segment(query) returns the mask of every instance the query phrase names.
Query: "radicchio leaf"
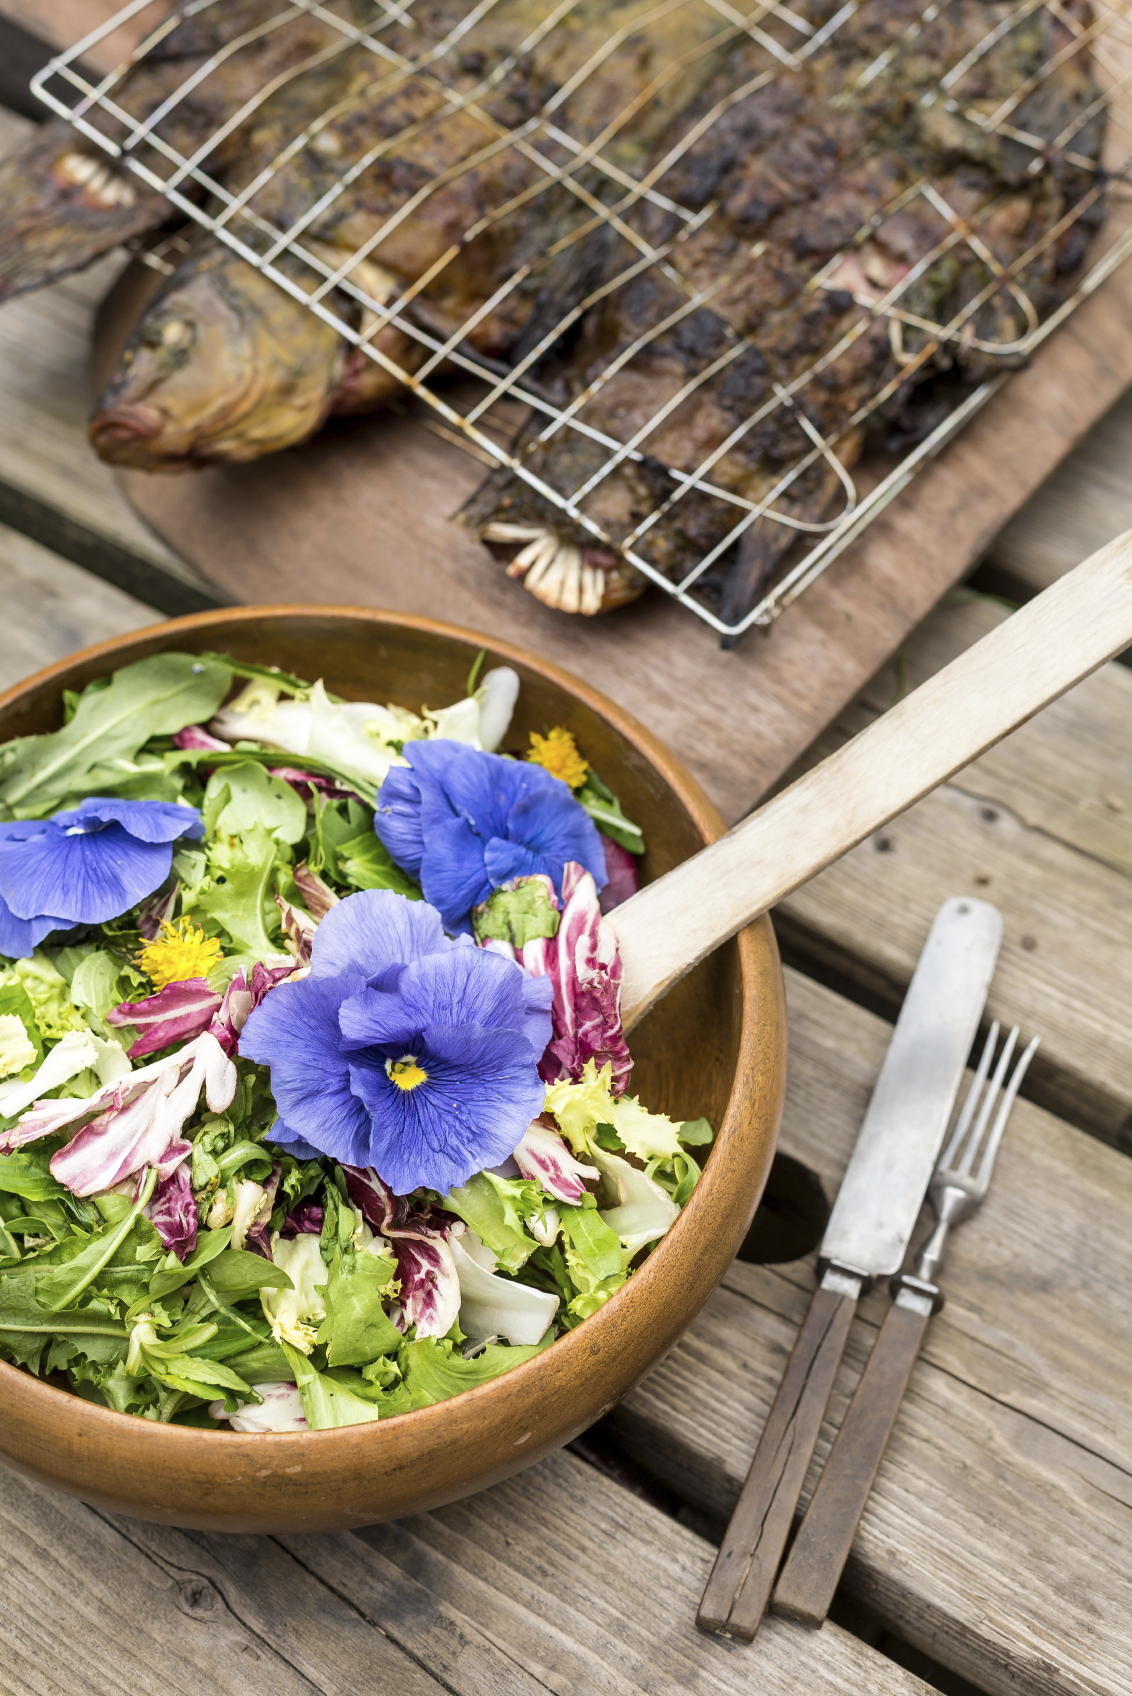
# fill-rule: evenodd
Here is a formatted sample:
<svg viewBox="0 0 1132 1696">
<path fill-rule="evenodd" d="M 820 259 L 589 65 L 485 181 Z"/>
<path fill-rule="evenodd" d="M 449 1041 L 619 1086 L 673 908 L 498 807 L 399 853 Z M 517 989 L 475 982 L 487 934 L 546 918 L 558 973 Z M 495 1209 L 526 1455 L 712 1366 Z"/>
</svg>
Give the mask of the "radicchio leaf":
<svg viewBox="0 0 1132 1696">
<path fill-rule="evenodd" d="M 52 1174 L 75 1194 L 88 1195 L 109 1189 L 145 1166 L 156 1167 L 160 1179 L 169 1175 L 192 1148 L 180 1138 L 183 1126 L 196 1109 L 203 1089 L 209 1109 L 220 1114 L 231 1104 L 236 1088 L 236 1068 L 219 1043 L 207 1032 L 164 1059 L 138 1069 L 87 1098 L 37 1101 L 0 1140 L 0 1150 L 5 1152 L 58 1131 L 80 1120 L 89 1120 L 74 1138 L 51 1158 Z"/>
<path fill-rule="evenodd" d="M 276 1160 L 270 1175 L 261 1189 L 261 1197 L 251 1224 L 246 1231 L 242 1245 L 236 1239 L 236 1232 L 233 1230 L 232 1247 L 242 1246 L 270 1261 L 272 1257 L 270 1245 L 270 1222 L 282 1169 L 281 1164 Z"/>
<path fill-rule="evenodd" d="M 600 838 L 605 857 L 607 881 L 599 897 L 601 913 L 606 914 L 638 892 L 639 884 L 637 858 L 625 848 L 602 834 Z"/>
<path fill-rule="evenodd" d="M 596 1167 L 584 1165 L 575 1159 L 560 1134 L 536 1121 L 529 1126 L 512 1156 L 524 1178 L 535 1180 L 544 1191 L 559 1200 L 572 1205 L 579 1205 L 585 1192 L 584 1179 L 598 1179 L 601 1174 Z"/>
<path fill-rule="evenodd" d="M 105 1016 L 111 1026 L 135 1026 L 140 1034 L 127 1053 L 132 1061 L 179 1042 L 189 1041 L 207 1029 L 222 1002 L 222 996 L 211 989 L 206 979 L 199 977 L 169 984 L 140 1003 L 120 1003 Z"/>
<path fill-rule="evenodd" d="M 391 1239 L 398 1266 L 398 1275 L 401 1283 L 399 1328 L 403 1331 L 415 1324 L 417 1337 L 445 1336 L 458 1316 L 460 1305 L 460 1287 L 452 1252 L 446 1238 L 441 1236 L 418 1236 L 402 1233 Z"/>
<path fill-rule="evenodd" d="M 291 784 L 300 794 L 305 801 L 310 802 L 314 793 L 329 794 L 337 798 L 352 798 L 364 804 L 363 798 L 352 789 L 335 779 L 288 766 L 268 768 L 268 774 Z"/>
<path fill-rule="evenodd" d="M 398 1328 L 404 1331 L 415 1324 L 417 1337 L 444 1336 L 458 1316 L 460 1304 L 459 1280 L 448 1240 L 453 1225 L 458 1223 L 453 1216 L 433 1205 L 413 1211 L 410 1198 L 395 1197 L 373 1168 L 342 1167 L 351 1199 L 375 1231 L 388 1238 L 397 1261 L 401 1286 Z"/>
<path fill-rule="evenodd" d="M 293 878 L 303 897 L 309 912 L 316 921 L 321 920 L 340 899 L 324 880 L 310 870 L 306 863 L 302 862 L 294 868 Z"/>
<path fill-rule="evenodd" d="M 253 965 L 250 984 L 246 968 L 241 967 L 229 983 L 221 1004 L 208 1030 L 228 1056 L 236 1052 L 239 1036 L 249 1015 L 275 985 L 289 977 L 296 968 L 291 962 L 279 967 L 267 968 L 258 961 Z"/>
<path fill-rule="evenodd" d="M 301 966 L 309 965 L 311 960 L 311 944 L 318 922 L 308 914 L 290 904 L 280 895 L 276 893 L 275 900 L 281 916 L 283 934 L 286 948 L 295 956 L 296 963 Z"/>
<path fill-rule="evenodd" d="M 179 879 L 168 892 L 160 892 L 149 897 L 138 906 L 137 928 L 142 937 L 147 941 L 154 941 L 159 937 L 164 923 L 171 921 L 181 886 Z"/>
<path fill-rule="evenodd" d="M 598 1068 L 611 1064 L 613 1095 L 622 1095 L 629 1084 L 632 1062 L 622 1029 L 620 1005 L 622 966 L 613 929 L 603 919 L 593 878 L 581 865 L 570 861 L 565 868 L 562 887 L 563 905 L 558 931 L 553 938 L 530 941 L 521 951 L 522 966 L 534 976 L 549 976 L 553 983 L 552 1038 L 538 1067 L 544 1083 L 580 1079 L 585 1062 L 593 1058 Z"/>
<path fill-rule="evenodd" d="M 282 1239 L 289 1240 L 301 1234 L 320 1234 L 322 1230 L 325 1210 L 322 1206 L 310 1201 L 303 1201 L 293 1210 L 286 1215 L 280 1234 Z"/>
<path fill-rule="evenodd" d="M 183 1263 L 196 1249 L 199 1220 L 197 1204 L 192 1192 L 190 1168 L 181 1162 L 170 1175 L 159 1181 L 143 1211 L 153 1224 L 166 1250 L 172 1250 Z"/>
<path fill-rule="evenodd" d="M 209 751 L 232 751 L 231 744 L 212 735 L 202 724 L 188 726 L 176 733 L 173 738 L 174 744 L 180 749 L 188 751 L 204 750 Z"/>
</svg>

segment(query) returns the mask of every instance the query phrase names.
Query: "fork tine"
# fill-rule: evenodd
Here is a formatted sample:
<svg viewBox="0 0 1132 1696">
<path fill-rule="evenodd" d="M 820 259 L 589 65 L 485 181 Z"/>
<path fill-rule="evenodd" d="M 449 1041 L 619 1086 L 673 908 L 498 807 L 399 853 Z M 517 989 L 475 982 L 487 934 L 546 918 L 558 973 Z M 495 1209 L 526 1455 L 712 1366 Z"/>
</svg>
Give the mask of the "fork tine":
<svg viewBox="0 0 1132 1696">
<path fill-rule="evenodd" d="M 981 1159 L 976 1182 L 984 1191 L 988 1185 L 999 1147 L 1014 1101 L 1034 1053 L 1039 1045 L 1040 1037 L 1034 1037 L 1021 1055 L 1008 1082 L 989 1138 Z"/>
<path fill-rule="evenodd" d="M 1015 1026 L 1008 1034 L 989 1085 L 985 1093 L 974 1129 L 963 1152 L 958 1171 L 965 1176 L 970 1174 L 997 1098 L 1005 1077 L 1019 1034 L 1019 1027 Z"/>
<path fill-rule="evenodd" d="M 963 1142 L 981 1096 L 1000 1030 L 1000 1024 L 996 1019 L 992 1024 L 978 1063 L 976 1072 L 952 1134 L 937 1164 L 941 1168 L 950 1166 Z"/>
</svg>

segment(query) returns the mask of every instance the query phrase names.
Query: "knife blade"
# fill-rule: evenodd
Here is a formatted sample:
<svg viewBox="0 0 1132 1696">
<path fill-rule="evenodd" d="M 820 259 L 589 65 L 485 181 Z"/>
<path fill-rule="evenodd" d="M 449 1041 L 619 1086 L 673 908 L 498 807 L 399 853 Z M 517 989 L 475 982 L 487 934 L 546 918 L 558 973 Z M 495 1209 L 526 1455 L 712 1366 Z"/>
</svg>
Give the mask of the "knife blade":
<svg viewBox="0 0 1132 1696">
<path fill-rule="evenodd" d="M 894 1275 L 901 1267 L 942 1143 L 984 1007 L 1001 941 L 1003 922 L 998 910 L 985 901 L 955 898 L 943 904 L 933 924 L 903 1004 L 857 1140 L 819 1249 L 819 1259 L 872 1278 Z"/>
<path fill-rule="evenodd" d="M 951 898 L 937 912 L 906 996 L 818 1254 L 825 1270 L 792 1353 L 703 1597 L 696 1622 L 700 1629 L 750 1641 L 758 1629 L 783 1552 L 861 1289 L 871 1279 L 895 1273 L 903 1260 L 942 1142 L 988 993 L 1002 937 L 1002 916 L 991 904 L 971 898 Z"/>
</svg>

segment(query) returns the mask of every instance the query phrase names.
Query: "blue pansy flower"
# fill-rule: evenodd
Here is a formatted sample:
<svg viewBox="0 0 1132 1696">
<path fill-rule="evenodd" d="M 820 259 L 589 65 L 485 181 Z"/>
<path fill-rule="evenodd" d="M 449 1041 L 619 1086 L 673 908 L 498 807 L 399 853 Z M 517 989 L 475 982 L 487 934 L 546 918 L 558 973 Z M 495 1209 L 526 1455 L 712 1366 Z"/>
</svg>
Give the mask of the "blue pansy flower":
<svg viewBox="0 0 1132 1696">
<path fill-rule="evenodd" d="M 436 909 L 389 891 L 363 891 L 341 900 L 322 920 L 313 939 L 311 969 L 307 978 L 279 984 L 249 1016 L 240 1039 L 240 1054 L 270 1067 L 272 1090 L 280 1116 L 270 1138 L 305 1159 L 321 1154 L 358 1167 L 374 1166 L 395 1193 L 406 1194 L 423 1185 L 444 1193 L 476 1172 L 506 1160 L 542 1107 L 545 1092 L 536 1067 L 551 1034 L 551 980 L 531 978 L 504 956 L 448 939 Z"/>
<path fill-rule="evenodd" d="M 381 785 L 375 818 L 375 831 L 395 861 L 418 879 L 427 901 L 436 906 L 450 932 L 468 928 L 471 909 L 507 881 L 520 876 L 546 873 L 560 893 L 565 863 L 575 860 L 592 874 L 599 891 L 607 881 L 605 858 L 597 828 L 564 782 L 537 765 L 479 751 L 466 744 L 438 739 L 407 743 L 403 750 L 410 767 L 392 767 Z"/>
<path fill-rule="evenodd" d="M 170 875 L 174 840 L 184 835 L 198 840 L 204 833 L 198 809 L 170 803 L 89 797 L 74 809 L 62 811 L 45 820 L 0 822 L 0 953 L 13 958 L 26 957 L 51 930 L 82 924 L 97 924 L 120 916 L 156 890 Z"/>
</svg>

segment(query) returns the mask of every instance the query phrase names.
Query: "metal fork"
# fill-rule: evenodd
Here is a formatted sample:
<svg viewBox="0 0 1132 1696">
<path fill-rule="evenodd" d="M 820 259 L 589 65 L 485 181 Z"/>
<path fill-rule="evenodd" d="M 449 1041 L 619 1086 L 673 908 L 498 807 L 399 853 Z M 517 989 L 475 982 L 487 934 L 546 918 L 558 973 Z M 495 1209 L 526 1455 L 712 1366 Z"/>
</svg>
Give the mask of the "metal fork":
<svg viewBox="0 0 1132 1696">
<path fill-rule="evenodd" d="M 997 1020 L 991 1027 L 962 1110 L 935 1169 L 927 1194 L 938 1221 L 916 1260 L 913 1274 L 901 1274 L 894 1282 L 894 1301 L 886 1316 L 773 1594 L 772 1610 L 811 1625 L 820 1625 L 826 1616 L 899 1410 L 929 1319 L 944 1303 L 935 1280 L 951 1227 L 970 1216 L 985 1198 L 1009 1115 L 1039 1039 L 1031 1040 L 1006 1080 L 1020 1031 L 1013 1027 L 995 1061 L 1000 1029 Z"/>
<path fill-rule="evenodd" d="M 942 1262 L 949 1229 L 969 1217 L 985 1198 L 1009 1114 L 1040 1038 L 1034 1037 L 1019 1059 L 1004 1089 L 989 1137 L 982 1142 L 1018 1040 L 1019 1027 L 1012 1028 L 1001 1051 L 988 1088 L 987 1080 L 1000 1030 L 997 1020 L 992 1024 L 971 1087 L 952 1134 L 938 1162 L 927 1193 L 938 1222 L 916 1260 L 915 1279 L 932 1286 Z"/>
</svg>

